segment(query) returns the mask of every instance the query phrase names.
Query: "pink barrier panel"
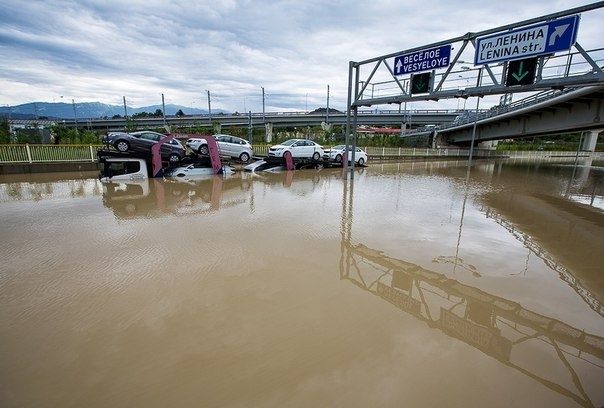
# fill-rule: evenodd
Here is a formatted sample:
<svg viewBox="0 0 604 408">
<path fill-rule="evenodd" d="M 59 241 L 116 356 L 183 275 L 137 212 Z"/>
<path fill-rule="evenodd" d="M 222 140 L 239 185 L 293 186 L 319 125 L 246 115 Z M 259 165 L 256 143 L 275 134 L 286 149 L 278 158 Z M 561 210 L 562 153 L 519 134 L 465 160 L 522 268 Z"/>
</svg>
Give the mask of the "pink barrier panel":
<svg viewBox="0 0 604 408">
<path fill-rule="evenodd" d="M 214 174 L 218 174 L 222 171 L 222 166 L 217 143 L 213 136 L 204 136 L 204 138 L 207 142 L 209 154 Z"/>
<path fill-rule="evenodd" d="M 153 145 L 151 149 L 152 157 L 152 172 L 153 177 L 157 177 L 161 176 L 162 165 L 161 154 L 161 147 L 164 143 L 168 142 L 173 139 L 176 135 L 168 135 L 163 138 L 158 142 Z"/>
<path fill-rule="evenodd" d="M 294 165 L 292 156 L 291 152 L 287 151 L 286 151 L 283 156 L 285 164 L 286 169 L 289 170 L 294 170 Z"/>
</svg>

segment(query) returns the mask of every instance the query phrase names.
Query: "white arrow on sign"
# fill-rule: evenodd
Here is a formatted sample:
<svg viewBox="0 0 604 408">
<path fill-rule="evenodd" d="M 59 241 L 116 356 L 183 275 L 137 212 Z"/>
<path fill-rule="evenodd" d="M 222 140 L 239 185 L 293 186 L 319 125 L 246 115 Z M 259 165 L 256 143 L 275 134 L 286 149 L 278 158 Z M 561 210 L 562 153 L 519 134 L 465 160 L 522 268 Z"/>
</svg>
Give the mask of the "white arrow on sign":
<svg viewBox="0 0 604 408">
<path fill-rule="evenodd" d="M 399 59 L 395 67 L 396 67 L 396 72 L 399 73 L 400 73 L 401 67 L 402 69 L 403 63 L 402 64 L 401 59 Z"/>
<path fill-rule="evenodd" d="M 565 24 L 563 25 L 557 26 L 554 31 L 551 35 L 549 39 L 548 46 L 553 46 L 555 43 L 557 38 L 562 36 L 566 30 L 570 25 L 571 24 Z"/>
</svg>

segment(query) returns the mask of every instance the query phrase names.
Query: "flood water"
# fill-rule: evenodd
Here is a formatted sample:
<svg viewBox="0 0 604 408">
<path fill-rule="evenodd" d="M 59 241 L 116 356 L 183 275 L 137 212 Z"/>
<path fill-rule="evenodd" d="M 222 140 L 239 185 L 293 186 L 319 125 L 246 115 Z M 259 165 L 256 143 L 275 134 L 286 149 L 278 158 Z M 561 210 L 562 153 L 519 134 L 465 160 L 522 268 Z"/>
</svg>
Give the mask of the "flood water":
<svg viewBox="0 0 604 408">
<path fill-rule="evenodd" d="M 406 407 L 559 407 L 604 405 L 604 163 L 477 162 L 468 175 L 464 162 L 402 163 L 375 165 L 356 171 L 354 182 L 345 184 L 338 169 L 310 170 L 272 174 L 243 174 L 192 181 L 153 180 L 102 185 L 93 175 L 75 174 L 13 176 L 0 179 L 0 407 L 76 406 L 95 407 L 271 406 Z"/>
</svg>

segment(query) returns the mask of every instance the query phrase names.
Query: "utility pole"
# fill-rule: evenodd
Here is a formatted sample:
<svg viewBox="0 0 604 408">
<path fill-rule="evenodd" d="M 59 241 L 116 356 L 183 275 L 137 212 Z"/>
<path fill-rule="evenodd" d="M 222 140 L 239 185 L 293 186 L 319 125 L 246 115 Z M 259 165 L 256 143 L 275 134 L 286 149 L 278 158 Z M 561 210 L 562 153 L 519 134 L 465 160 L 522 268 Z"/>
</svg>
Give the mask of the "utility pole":
<svg viewBox="0 0 604 408">
<path fill-rule="evenodd" d="M 251 145 L 253 141 L 253 136 L 252 129 L 253 131 L 252 124 L 252 113 L 250 109 L 248 116 L 248 140 Z"/>
<path fill-rule="evenodd" d="M 163 93 L 161 94 L 162 98 L 162 108 L 163 120 L 164 128 L 166 125 L 166 117 L 165 106 L 164 95 Z"/>
<path fill-rule="evenodd" d="M 74 113 L 74 117 L 76 132 L 78 131 L 78 127 L 77 116 L 75 102 L 73 98 L 72 100 L 72 105 Z"/>
<path fill-rule="evenodd" d="M 265 92 L 264 87 L 261 87 L 262 91 L 262 105 L 263 119 L 263 123 L 266 123 L 265 114 Z"/>
<path fill-rule="evenodd" d="M 127 119 L 128 115 L 127 108 L 126 99 L 124 95 L 123 97 L 124 114 L 124 118 Z"/>
<path fill-rule="evenodd" d="M 327 105 L 326 114 L 326 124 L 329 124 L 329 105 L 330 91 L 330 87 L 328 83 L 327 88 L 327 98 L 326 107 Z"/>
<path fill-rule="evenodd" d="M 208 90 L 205 91 L 207 92 L 208 108 L 209 121 L 210 125 L 212 121 L 211 108 L 211 100 L 210 91 Z"/>
</svg>

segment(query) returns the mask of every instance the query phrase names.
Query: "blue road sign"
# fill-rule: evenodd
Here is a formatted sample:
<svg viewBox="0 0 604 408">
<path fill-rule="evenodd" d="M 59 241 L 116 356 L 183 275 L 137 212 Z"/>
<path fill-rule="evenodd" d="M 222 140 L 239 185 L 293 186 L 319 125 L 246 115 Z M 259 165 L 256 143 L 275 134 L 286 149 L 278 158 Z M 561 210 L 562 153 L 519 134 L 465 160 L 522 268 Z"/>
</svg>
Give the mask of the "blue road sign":
<svg viewBox="0 0 604 408">
<path fill-rule="evenodd" d="M 496 62 L 520 59 L 529 57 L 549 54 L 570 49 L 575 44 L 579 22 L 579 14 L 502 33 L 495 34 L 477 39 L 474 64 L 481 65 Z"/>
<path fill-rule="evenodd" d="M 400 75 L 431 70 L 433 69 L 446 67 L 450 64 L 451 44 L 444 46 L 423 50 L 395 57 L 394 64 L 394 75 Z"/>
</svg>

